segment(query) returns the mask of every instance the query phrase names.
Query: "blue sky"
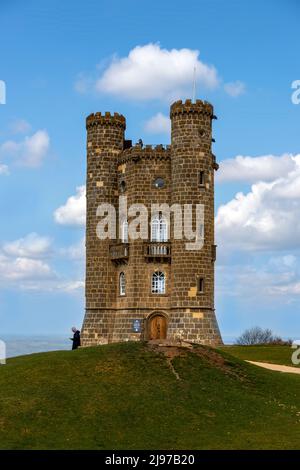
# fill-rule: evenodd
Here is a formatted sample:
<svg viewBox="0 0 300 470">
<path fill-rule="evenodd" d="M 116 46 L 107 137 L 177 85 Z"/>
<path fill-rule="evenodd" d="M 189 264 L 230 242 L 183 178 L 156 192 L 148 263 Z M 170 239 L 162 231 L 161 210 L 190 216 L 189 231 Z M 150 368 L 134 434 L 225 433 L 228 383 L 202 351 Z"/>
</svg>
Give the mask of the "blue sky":
<svg viewBox="0 0 300 470">
<path fill-rule="evenodd" d="M 300 79 L 298 37 L 300 6 L 298 0 L 234 1 L 209 0 L 195 1 L 102 1 L 12 0 L 1 2 L 0 57 L 0 80 L 5 81 L 7 89 L 6 104 L 0 107 L 0 333 L 54 334 L 67 332 L 72 324 L 81 325 L 84 310 L 83 207 L 85 175 L 85 116 L 94 111 L 119 111 L 127 117 L 127 136 L 135 141 L 141 137 L 146 143 L 169 143 L 167 111 L 173 98 L 189 98 L 192 92 L 192 61 L 197 64 L 197 97 L 212 101 L 219 119 L 214 122 L 214 152 L 221 163 L 216 186 L 216 232 L 218 245 L 216 308 L 223 335 L 238 335 L 244 328 L 258 324 L 285 336 L 300 336 L 300 263 L 299 252 L 300 178 L 299 135 L 300 107 L 291 102 L 292 82 Z M 128 72 L 133 79 L 128 83 Z"/>
</svg>

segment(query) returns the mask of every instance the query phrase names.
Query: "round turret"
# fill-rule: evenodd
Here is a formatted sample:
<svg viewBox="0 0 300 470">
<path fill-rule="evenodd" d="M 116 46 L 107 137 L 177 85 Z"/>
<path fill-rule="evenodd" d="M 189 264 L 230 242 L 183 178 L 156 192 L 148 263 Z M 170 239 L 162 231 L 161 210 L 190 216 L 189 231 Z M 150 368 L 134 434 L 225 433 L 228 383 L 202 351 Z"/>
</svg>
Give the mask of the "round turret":
<svg viewBox="0 0 300 470">
<path fill-rule="evenodd" d="M 105 112 L 104 116 L 101 112 L 96 112 L 98 113 L 91 113 L 86 119 L 86 128 L 89 129 L 90 127 L 97 126 L 106 126 L 119 127 L 124 130 L 126 129 L 126 120 L 124 116 L 118 113 L 114 113 L 113 115 L 109 112 Z"/>
</svg>

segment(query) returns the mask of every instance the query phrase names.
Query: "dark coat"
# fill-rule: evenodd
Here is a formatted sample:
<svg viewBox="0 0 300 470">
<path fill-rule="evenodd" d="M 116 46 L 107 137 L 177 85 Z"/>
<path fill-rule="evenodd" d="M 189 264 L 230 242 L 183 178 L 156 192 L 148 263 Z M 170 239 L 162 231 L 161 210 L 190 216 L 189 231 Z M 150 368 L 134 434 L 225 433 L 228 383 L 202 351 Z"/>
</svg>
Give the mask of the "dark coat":
<svg viewBox="0 0 300 470">
<path fill-rule="evenodd" d="M 76 349 L 81 345 L 80 336 L 80 331 L 78 330 L 74 333 L 73 337 L 72 342 L 73 340 L 72 350 Z"/>
</svg>

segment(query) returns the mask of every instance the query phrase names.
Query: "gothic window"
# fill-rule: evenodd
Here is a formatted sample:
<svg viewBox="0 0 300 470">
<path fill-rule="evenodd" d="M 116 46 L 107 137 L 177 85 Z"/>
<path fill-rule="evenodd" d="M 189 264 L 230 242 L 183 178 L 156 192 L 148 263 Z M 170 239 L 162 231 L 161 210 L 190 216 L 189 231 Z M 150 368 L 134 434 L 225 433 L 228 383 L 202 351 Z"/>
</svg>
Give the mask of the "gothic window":
<svg viewBox="0 0 300 470">
<path fill-rule="evenodd" d="M 152 293 L 155 294 L 165 294 L 165 275 L 163 272 L 157 271 L 152 274 Z"/>
<path fill-rule="evenodd" d="M 126 293 L 126 284 L 125 273 L 123 272 L 121 272 L 119 276 L 119 292 L 121 296 L 124 296 Z"/>
<path fill-rule="evenodd" d="M 122 227 L 122 234 L 121 232 L 122 237 L 121 238 L 123 243 L 128 243 L 128 222 L 126 219 L 124 222 L 123 220 Z"/>
<path fill-rule="evenodd" d="M 166 220 L 161 214 L 158 215 L 154 216 L 151 222 L 151 241 L 154 242 L 164 242 L 168 241 L 168 224 Z"/>
</svg>

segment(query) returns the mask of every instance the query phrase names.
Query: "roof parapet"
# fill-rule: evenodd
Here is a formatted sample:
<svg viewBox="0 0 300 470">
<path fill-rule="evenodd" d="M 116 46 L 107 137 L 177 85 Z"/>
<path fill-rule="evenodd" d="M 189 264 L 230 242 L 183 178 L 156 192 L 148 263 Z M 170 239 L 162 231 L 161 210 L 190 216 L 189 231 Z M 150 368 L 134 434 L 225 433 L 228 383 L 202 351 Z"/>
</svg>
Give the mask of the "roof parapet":
<svg viewBox="0 0 300 470">
<path fill-rule="evenodd" d="M 170 118 L 176 115 L 183 114 L 189 114 L 191 113 L 196 114 L 196 113 L 200 114 L 204 114 L 210 116 L 212 120 L 214 118 L 213 107 L 209 102 L 197 99 L 194 103 L 190 98 L 185 101 L 179 100 L 173 103 L 170 108 Z"/>
<path fill-rule="evenodd" d="M 125 130 L 126 128 L 126 120 L 124 116 L 118 113 L 111 114 L 110 112 L 105 112 L 105 115 L 100 112 L 95 112 L 97 113 L 91 113 L 86 119 L 86 127 L 87 129 L 93 126 L 109 126 L 120 127 Z"/>
<path fill-rule="evenodd" d="M 146 145 L 142 147 L 140 144 L 136 144 L 129 148 L 125 149 L 120 157 L 120 162 L 131 161 L 129 160 L 137 161 L 143 159 L 148 159 L 169 160 L 171 157 L 171 145 L 161 145 L 163 144 L 155 145 Z"/>
</svg>

